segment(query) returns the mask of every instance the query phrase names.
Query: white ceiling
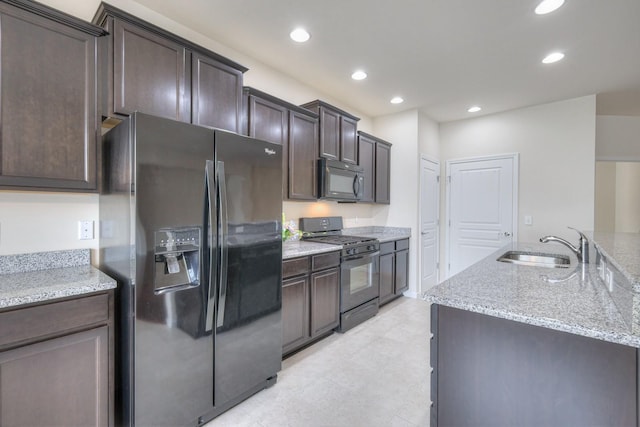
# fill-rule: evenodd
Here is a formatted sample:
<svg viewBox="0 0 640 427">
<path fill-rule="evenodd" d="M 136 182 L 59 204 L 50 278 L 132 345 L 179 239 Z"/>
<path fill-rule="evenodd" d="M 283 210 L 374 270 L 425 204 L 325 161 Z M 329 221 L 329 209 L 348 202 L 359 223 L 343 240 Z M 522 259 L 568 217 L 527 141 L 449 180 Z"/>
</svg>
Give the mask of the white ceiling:
<svg viewBox="0 0 640 427">
<path fill-rule="evenodd" d="M 539 0 L 181 0 L 136 0 L 141 4 L 313 87 L 372 117 L 409 109 L 421 109 L 430 117 L 441 122 L 472 117 L 466 110 L 473 104 L 482 105 L 484 114 L 598 93 L 598 114 L 640 115 L 640 0 L 567 0 L 562 8 L 548 15 L 539 16 L 532 13 Z M 305 26 L 313 37 L 305 44 L 296 44 L 287 37 L 294 26 Z M 539 61 L 554 49 L 566 53 L 565 60 L 545 66 Z M 358 83 L 349 76 L 356 69 L 364 69 L 370 77 Z M 388 101 L 397 94 L 406 100 L 402 105 L 392 105 Z"/>
</svg>

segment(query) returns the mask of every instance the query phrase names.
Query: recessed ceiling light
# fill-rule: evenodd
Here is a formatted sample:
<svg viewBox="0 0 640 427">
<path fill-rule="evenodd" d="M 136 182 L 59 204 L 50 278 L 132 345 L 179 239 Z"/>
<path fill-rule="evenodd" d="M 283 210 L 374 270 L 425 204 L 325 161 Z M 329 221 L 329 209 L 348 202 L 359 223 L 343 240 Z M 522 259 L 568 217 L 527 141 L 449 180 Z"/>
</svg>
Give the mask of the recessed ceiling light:
<svg viewBox="0 0 640 427">
<path fill-rule="evenodd" d="M 367 73 L 361 70 L 356 70 L 351 76 L 352 79 L 357 80 L 362 80 L 366 78 L 367 77 Z"/>
<path fill-rule="evenodd" d="M 553 52 L 546 56 L 542 61 L 542 63 L 547 64 L 549 64 L 554 63 L 563 59 L 564 58 L 564 54 L 560 52 Z"/>
<path fill-rule="evenodd" d="M 554 11 L 560 7 L 564 4 L 564 0 L 543 0 L 535 9 L 535 13 L 540 15 L 549 13 Z"/>
<path fill-rule="evenodd" d="M 404 99 L 398 96 L 397 96 L 393 98 L 389 101 L 393 104 L 399 104 L 403 102 L 404 100 Z"/>
<path fill-rule="evenodd" d="M 468 112 L 473 113 L 481 111 L 481 107 L 477 106 L 473 106 L 467 109 Z"/>
<path fill-rule="evenodd" d="M 293 30 L 290 34 L 290 38 L 295 41 L 301 43 L 308 41 L 310 39 L 310 35 L 307 31 L 302 28 L 298 28 Z"/>
</svg>

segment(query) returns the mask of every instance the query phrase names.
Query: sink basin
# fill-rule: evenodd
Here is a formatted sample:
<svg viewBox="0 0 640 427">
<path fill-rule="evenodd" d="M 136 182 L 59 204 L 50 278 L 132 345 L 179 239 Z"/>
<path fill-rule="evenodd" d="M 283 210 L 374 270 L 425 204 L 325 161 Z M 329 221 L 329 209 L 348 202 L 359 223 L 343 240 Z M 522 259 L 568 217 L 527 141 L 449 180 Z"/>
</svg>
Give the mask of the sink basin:
<svg viewBox="0 0 640 427">
<path fill-rule="evenodd" d="M 497 261 L 523 265 L 554 268 L 568 268 L 570 265 L 570 259 L 567 255 L 547 254 L 538 252 L 508 251 L 499 257 Z"/>
</svg>

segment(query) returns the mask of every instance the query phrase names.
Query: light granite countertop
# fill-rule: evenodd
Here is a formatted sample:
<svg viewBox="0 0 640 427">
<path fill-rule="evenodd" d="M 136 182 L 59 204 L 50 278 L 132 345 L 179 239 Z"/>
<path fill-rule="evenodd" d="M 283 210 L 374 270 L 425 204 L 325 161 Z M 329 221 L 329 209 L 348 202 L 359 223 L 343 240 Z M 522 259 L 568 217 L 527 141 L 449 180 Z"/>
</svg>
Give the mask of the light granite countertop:
<svg viewBox="0 0 640 427">
<path fill-rule="evenodd" d="M 589 233 L 594 245 L 625 277 L 629 282 L 633 290 L 640 293 L 640 233 L 619 233 L 594 232 Z M 596 262 L 594 258 L 591 262 Z"/>
<path fill-rule="evenodd" d="M 381 243 L 411 237 L 411 228 L 372 226 L 369 227 L 362 227 L 346 228 L 342 230 L 343 234 L 348 235 L 374 238 L 378 239 Z M 335 251 L 343 249 L 341 245 L 331 245 L 322 243 L 318 243 L 302 240 L 288 240 L 283 243 L 283 259 L 287 259 Z"/>
<path fill-rule="evenodd" d="M 90 260 L 89 250 L 71 250 L 69 251 L 58 251 L 28 254 L 0 256 L 0 309 L 80 295 L 116 288 L 116 281 L 89 264 Z"/>
<path fill-rule="evenodd" d="M 640 348 L 640 334 L 635 316 L 621 312 L 603 282 L 599 279 L 595 264 L 579 264 L 575 256 L 565 246 L 536 243 L 514 243 L 500 249 L 489 256 L 424 293 L 424 299 L 434 303 L 584 336 Z M 527 266 L 498 262 L 497 258 L 507 250 L 519 250 L 570 255 L 571 262 L 570 268 L 551 268 Z M 636 251 L 636 260 L 640 260 L 640 253 Z"/>
</svg>

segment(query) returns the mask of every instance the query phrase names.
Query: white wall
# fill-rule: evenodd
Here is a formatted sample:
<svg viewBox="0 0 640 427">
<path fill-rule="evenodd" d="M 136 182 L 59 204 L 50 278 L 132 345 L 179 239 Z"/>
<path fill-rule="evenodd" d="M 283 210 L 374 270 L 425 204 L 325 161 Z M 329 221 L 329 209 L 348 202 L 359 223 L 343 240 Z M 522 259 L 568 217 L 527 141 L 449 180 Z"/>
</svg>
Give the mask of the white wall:
<svg viewBox="0 0 640 427">
<path fill-rule="evenodd" d="M 640 161 L 640 117 L 632 116 L 604 116 L 600 115 L 596 117 L 596 160 Z"/>
<path fill-rule="evenodd" d="M 640 162 L 616 162 L 615 210 L 615 232 L 631 232 L 636 233 L 640 232 Z"/>
<path fill-rule="evenodd" d="M 602 161 L 596 161 L 595 173 L 594 216 L 594 230 L 604 232 L 614 232 L 616 220 L 616 162 Z"/>
<path fill-rule="evenodd" d="M 376 211 L 374 221 L 390 226 L 405 227 L 411 227 L 410 251 L 409 294 L 414 295 L 418 292 L 418 255 L 419 238 L 418 204 L 419 164 L 419 123 L 417 110 L 412 110 L 401 113 L 375 118 L 373 123 L 374 127 L 374 134 L 392 144 L 390 179 L 391 205 L 385 207 Z"/>
<path fill-rule="evenodd" d="M 99 240 L 78 241 L 76 228 L 78 220 L 98 220 L 97 194 L 85 194 L 23 192 L 0 191 L 0 255 L 63 249 L 86 248 L 97 249 Z M 151 10 L 132 0 L 108 0 L 110 4 L 224 56 L 249 68 L 244 77 L 244 84 L 264 91 L 295 104 L 321 99 L 360 117 L 358 129 L 372 133 L 372 122 L 370 118 L 341 101 L 328 96 L 243 54 L 187 28 Z M 332 202 L 328 207 L 330 214 L 341 215 L 345 213 L 347 226 L 384 224 L 375 221 L 375 207 L 361 205 L 345 207 Z M 91 21 L 101 0 L 41 0 L 40 2 L 87 21 Z M 317 208 L 307 203 L 293 203 L 284 203 L 284 211 L 290 219 L 303 216 Z"/>
<path fill-rule="evenodd" d="M 97 226 L 98 212 L 98 194 L 82 194 L 31 192 L 0 191 L 0 255 L 47 251 L 66 249 L 97 249 L 97 239 L 91 240 L 78 240 L 78 220 L 94 220 Z"/>
<path fill-rule="evenodd" d="M 543 235 L 552 234 L 564 237 L 572 241 L 576 240 L 576 234 L 565 227 L 572 226 L 579 229 L 593 230 L 594 222 L 595 119 L 595 95 L 499 113 L 472 119 L 440 124 L 441 163 L 451 159 L 520 152 L 518 241 L 535 242 Z M 533 216 L 533 226 L 524 226 L 524 215 Z M 445 237 L 443 220 L 442 236 Z M 443 202 L 443 219 L 445 207 Z"/>
<path fill-rule="evenodd" d="M 419 136 L 418 134 L 419 153 L 424 154 L 431 158 L 436 160 L 440 158 L 440 147 L 439 124 L 422 112 L 418 112 L 418 128 Z"/>
</svg>

